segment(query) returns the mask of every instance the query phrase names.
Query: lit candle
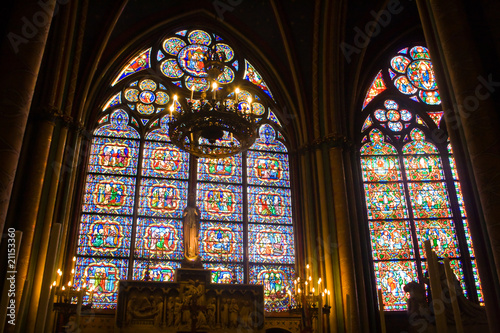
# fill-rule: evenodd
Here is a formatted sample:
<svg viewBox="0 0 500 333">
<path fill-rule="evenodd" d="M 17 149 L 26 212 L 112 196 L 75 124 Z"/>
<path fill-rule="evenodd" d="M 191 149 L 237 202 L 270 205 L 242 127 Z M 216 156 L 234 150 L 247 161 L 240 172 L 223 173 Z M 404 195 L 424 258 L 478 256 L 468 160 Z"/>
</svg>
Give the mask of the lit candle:
<svg viewBox="0 0 500 333">
<path fill-rule="evenodd" d="M 248 100 L 249 107 L 248 112 L 251 113 L 252 111 L 252 99 L 253 98 L 249 97 Z"/>
<path fill-rule="evenodd" d="M 320 287 L 322 280 L 320 277 L 318 280 L 318 294 L 321 290 Z"/>
<path fill-rule="evenodd" d="M 313 286 L 312 290 L 312 294 L 313 296 L 315 292 L 315 288 Z"/>
<path fill-rule="evenodd" d="M 289 306 L 291 306 L 291 292 L 292 291 L 288 290 L 288 296 Z"/>
<path fill-rule="evenodd" d="M 213 82 L 212 84 L 213 94 L 213 98 L 215 101 L 216 97 L 216 93 L 218 86 L 216 82 Z"/>
<path fill-rule="evenodd" d="M 305 281 L 305 294 L 308 295 L 309 294 L 308 289 L 309 291 L 308 286 L 308 281 Z"/>
<path fill-rule="evenodd" d="M 239 88 L 236 88 L 235 91 L 235 101 L 237 105 L 238 102 L 238 95 L 240 91 Z"/>
<path fill-rule="evenodd" d="M 191 98 L 189 99 L 193 100 L 194 89 L 194 85 L 193 85 L 190 90 L 191 90 Z"/>
<path fill-rule="evenodd" d="M 331 291 L 327 290 L 327 295 L 328 295 L 326 299 L 326 304 L 327 306 L 329 302 L 328 301 L 330 297 L 330 292 Z"/>
</svg>

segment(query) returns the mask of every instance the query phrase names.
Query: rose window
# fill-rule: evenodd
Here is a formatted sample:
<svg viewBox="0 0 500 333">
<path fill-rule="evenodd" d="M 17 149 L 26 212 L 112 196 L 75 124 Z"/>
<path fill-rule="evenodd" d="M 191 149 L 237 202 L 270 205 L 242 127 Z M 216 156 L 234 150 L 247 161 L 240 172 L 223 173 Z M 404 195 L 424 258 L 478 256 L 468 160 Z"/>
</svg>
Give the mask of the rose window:
<svg viewBox="0 0 500 333">
<path fill-rule="evenodd" d="M 182 79 L 189 90 L 202 92 L 209 89 L 208 73 L 205 71 L 204 62 L 207 51 L 214 48 L 219 52 L 223 53 L 225 58 L 223 63 L 227 63 L 222 72 L 216 79 L 221 84 L 227 84 L 232 82 L 235 77 L 234 71 L 229 66 L 233 66 L 237 71 L 238 67 L 237 61 L 231 62 L 234 57 L 234 52 L 231 47 L 226 44 L 219 42 L 223 39 L 215 35 L 212 36 L 208 33 L 202 30 L 194 30 L 188 34 L 184 31 L 177 34 L 179 36 L 167 38 L 162 45 L 167 55 L 163 55 L 166 59 L 160 63 L 160 69 L 163 74 L 169 78 L 174 79 Z"/>
<path fill-rule="evenodd" d="M 383 127 L 387 127 L 391 130 L 395 132 L 400 132 L 404 128 L 408 127 L 409 123 L 408 123 L 412 118 L 411 112 L 405 109 L 399 110 L 399 105 L 395 101 L 391 100 L 386 100 L 384 104 L 386 110 L 378 109 L 374 112 L 375 118 L 380 122 Z"/>
<path fill-rule="evenodd" d="M 393 81 L 396 88 L 402 93 L 409 96 L 414 101 L 421 101 L 430 105 L 439 105 L 441 102 L 438 90 L 432 63 L 430 59 L 429 53 L 427 48 L 420 46 L 415 46 L 408 51 L 408 48 L 402 49 L 391 61 L 391 67 L 388 71 L 390 76 Z"/>
<path fill-rule="evenodd" d="M 132 103 L 136 103 L 136 105 L 132 104 L 128 104 L 130 108 L 134 110 L 136 106 L 138 112 L 144 115 L 152 115 L 155 111 L 159 112 L 163 110 L 161 107 L 166 105 L 169 101 L 169 96 L 165 90 L 165 88 L 162 84 L 158 84 L 154 81 L 150 79 L 144 79 L 144 80 L 132 82 L 129 87 L 124 90 L 124 96 L 127 101 Z"/>
</svg>

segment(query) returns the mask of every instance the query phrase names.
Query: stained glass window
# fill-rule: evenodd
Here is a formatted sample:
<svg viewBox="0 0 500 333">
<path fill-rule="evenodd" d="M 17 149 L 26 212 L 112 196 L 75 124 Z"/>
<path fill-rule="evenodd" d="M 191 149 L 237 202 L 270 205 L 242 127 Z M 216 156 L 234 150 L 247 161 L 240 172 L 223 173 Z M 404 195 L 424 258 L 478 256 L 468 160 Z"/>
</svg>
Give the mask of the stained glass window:
<svg viewBox="0 0 500 333">
<path fill-rule="evenodd" d="M 406 310 L 406 297 L 403 286 L 410 281 L 422 281 L 427 265 L 423 242 L 429 240 L 439 259 L 450 258 L 452 268 L 464 289 L 464 293 L 473 299 L 483 302 L 461 189 L 450 143 L 432 142 L 433 131 L 440 127 L 443 112 L 440 108 L 440 99 L 429 51 L 422 45 L 403 49 L 385 63 L 385 69 L 380 70 L 373 81 L 361 106 L 360 125 L 360 168 L 365 198 L 366 215 L 370 234 L 374 273 L 378 288 L 382 289 L 382 301 L 387 311 Z"/>
<path fill-rule="evenodd" d="M 123 66 L 114 77 L 106 98 L 95 107 L 99 113 L 89 153 L 79 226 L 74 285 L 88 289 L 83 301 L 101 309 L 116 308 L 118 281 L 123 279 L 172 281 L 184 257 L 182 217 L 189 195 L 194 195 L 200 212 L 199 253 L 205 269 L 211 270 L 213 283 L 256 283 L 264 285 L 267 311 L 283 311 L 288 309 L 287 291 L 293 288 L 295 257 L 294 227 L 292 221 L 290 174 L 288 152 L 279 119 L 271 109 L 277 109 L 270 90 L 259 71 L 221 37 L 204 30 L 197 29 L 178 31 L 123 60 Z M 222 86 L 233 82 L 248 89 L 226 94 L 226 104 L 238 103 L 239 109 L 252 107 L 259 129 L 259 136 L 251 149 L 238 155 L 222 159 L 193 158 L 172 144 L 169 136 L 170 106 L 179 111 L 188 99 L 196 106 L 202 102 L 192 97 L 208 90 L 209 84 L 203 61 L 203 52 L 214 47 L 225 55 L 225 68 L 217 80 Z"/>
</svg>

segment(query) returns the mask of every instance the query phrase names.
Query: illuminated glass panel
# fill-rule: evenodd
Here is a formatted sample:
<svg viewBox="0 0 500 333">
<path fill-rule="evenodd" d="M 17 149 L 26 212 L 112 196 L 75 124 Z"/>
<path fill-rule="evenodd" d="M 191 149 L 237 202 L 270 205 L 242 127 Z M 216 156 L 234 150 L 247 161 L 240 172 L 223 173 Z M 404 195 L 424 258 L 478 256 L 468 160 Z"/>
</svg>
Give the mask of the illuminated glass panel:
<svg viewBox="0 0 500 333">
<path fill-rule="evenodd" d="M 415 128 L 411 132 L 410 136 L 413 141 L 410 142 L 404 146 L 402 150 L 403 154 L 437 154 L 439 153 L 436 147 L 432 144 L 423 140 L 425 139 L 423 132 L 419 129 Z"/>
<path fill-rule="evenodd" d="M 465 233 L 466 241 L 468 245 L 468 248 L 470 256 L 474 258 L 475 256 L 474 248 L 472 242 L 472 238 L 471 240 L 469 225 L 467 219 L 463 219 L 464 233 Z"/>
<path fill-rule="evenodd" d="M 416 266 L 414 261 L 380 261 L 374 263 L 375 273 L 377 284 L 382 290 L 382 295 L 384 303 L 384 308 L 388 311 L 406 310 L 407 299 L 406 294 L 403 289 L 406 284 L 412 281 L 417 281 Z"/>
<path fill-rule="evenodd" d="M 183 259 L 183 230 L 181 220 L 169 220 L 154 218 L 138 218 L 137 223 L 137 227 L 135 251 L 135 257 L 143 258 L 164 259 L 175 259 L 179 260 Z"/>
<path fill-rule="evenodd" d="M 293 226 L 273 225 L 259 225 L 249 224 L 249 231 L 248 241 L 249 245 L 249 259 L 251 262 L 266 263 L 274 263 L 293 264 L 295 260 L 293 230 Z"/>
<path fill-rule="evenodd" d="M 244 79 L 247 80 L 262 89 L 269 97 L 273 98 L 272 94 L 261 76 L 253 66 L 245 59 L 245 68 Z"/>
<path fill-rule="evenodd" d="M 95 137 L 93 141 L 88 171 L 95 173 L 117 174 L 124 175 L 135 175 L 137 171 L 137 165 L 139 142 L 134 140 L 126 140 L 106 138 Z"/>
<path fill-rule="evenodd" d="M 180 268 L 181 263 L 176 261 L 170 261 L 148 260 L 134 260 L 133 277 L 134 280 L 144 280 L 147 271 L 149 271 L 149 277 L 150 281 L 162 281 L 166 282 L 170 281 L 174 281 L 175 275 L 175 269 Z"/>
<path fill-rule="evenodd" d="M 181 218 L 183 209 L 186 207 L 187 201 L 188 182 L 184 181 L 171 180 L 149 179 L 146 178 L 141 181 L 140 199 L 138 212 L 140 215 L 164 217 Z"/>
<path fill-rule="evenodd" d="M 423 248 L 425 240 L 431 240 L 431 245 L 437 256 L 442 258 L 447 257 L 459 257 L 460 255 L 456 237 L 455 226 L 452 220 L 438 219 L 440 220 L 417 220 L 415 224 L 416 225 L 417 237 L 420 249 L 420 254 L 422 258 L 426 258 L 425 252 Z"/>
<path fill-rule="evenodd" d="M 289 179 L 290 177 L 288 165 L 288 156 L 284 154 L 268 153 L 253 151 L 249 151 L 247 156 L 247 161 L 248 183 L 254 185 L 265 185 L 285 187 L 289 187 L 290 185 Z"/>
<path fill-rule="evenodd" d="M 445 183 L 438 182 L 436 183 L 429 183 L 408 183 L 408 189 L 410 194 L 411 202 L 415 218 L 440 218 L 451 217 L 451 211 Z"/>
<path fill-rule="evenodd" d="M 397 181 L 401 180 L 401 174 L 400 170 L 399 161 L 396 156 L 367 156 L 361 158 L 361 162 L 363 181 L 367 182 L 386 181 Z"/>
<path fill-rule="evenodd" d="M 374 98 L 382 92 L 387 89 L 382 77 L 382 71 L 380 71 L 374 79 L 368 91 L 364 101 L 363 104 L 362 109 L 364 109 L 373 99 Z"/>
<path fill-rule="evenodd" d="M 362 146 L 360 151 L 361 155 L 396 155 L 397 151 L 392 145 L 385 143 L 383 135 L 380 130 L 374 129 L 369 133 L 370 142 Z"/>
<path fill-rule="evenodd" d="M 282 142 L 276 140 L 276 132 L 271 125 L 265 124 L 260 127 L 259 132 L 259 138 L 257 138 L 255 142 L 250 149 L 253 150 L 269 151 L 278 152 L 287 152 L 287 148 L 285 146 Z"/>
<path fill-rule="evenodd" d="M 413 248 L 410 225 L 409 221 L 402 220 L 400 221 L 387 220 L 385 221 L 369 221 L 373 256 L 375 260 L 410 259 L 414 257 L 413 252 Z"/>
<path fill-rule="evenodd" d="M 113 86 L 118 82 L 128 76 L 150 67 L 150 59 L 151 47 L 141 53 L 127 64 L 116 78 L 112 84 Z"/>
<path fill-rule="evenodd" d="M 369 219 L 400 219 L 407 218 L 407 212 L 406 201 L 404 195 L 402 183 L 365 183 L 364 186 Z"/>
<path fill-rule="evenodd" d="M 241 164 L 242 166 L 242 159 L 241 155 L 237 155 L 222 159 L 218 159 L 198 158 L 198 179 L 206 181 L 237 183 L 241 183 L 242 179 L 241 175 L 242 171 Z"/>
<path fill-rule="evenodd" d="M 233 262 L 242 261 L 243 259 L 243 228 L 242 224 L 226 223 L 202 222 L 200 228 L 200 255 L 203 261 Z"/>
<path fill-rule="evenodd" d="M 290 290 L 293 296 L 295 293 L 293 280 L 295 279 L 295 272 L 293 266 L 263 265 L 250 265 L 250 283 L 255 284 L 259 284 L 264 286 L 264 299 L 265 303 L 264 305 L 265 311 L 275 311 L 280 312 L 288 310 L 289 302 L 287 291 Z"/>
<path fill-rule="evenodd" d="M 121 110 L 115 110 L 111 115 L 109 124 L 99 127 L 94 133 L 94 135 L 99 136 L 121 137 L 126 138 L 139 138 L 138 132 L 132 127 L 128 125 L 129 119 L 129 115 L 125 111 Z"/>
<path fill-rule="evenodd" d="M 106 256 L 120 257 L 129 256 L 130 252 L 130 243 L 132 227 L 132 220 L 130 217 L 118 216 L 110 216 L 92 215 L 84 214 L 82 216 L 78 240 L 77 255 Z"/>
<path fill-rule="evenodd" d="M 405 156 L 403 160 L 405 165 L 406 173 L 408 180 L 413 181 L 438 180 L 444 179 L 444 176 L 439 156 L 433 155 L 416 155 L 412 156 Z"/>
<path fill-rule="evenodd" d="M 261 187 L 248 187 L 248 202 L 252 204 L 249 205 L 249 212 L 248 221 L 254 223 L 269 223 L 292 224 L 291 205 L 291 196 L 290 189 Z"/>
<path fill-rule="evenodd" d="M 146 141 L 144 145 L 143 154 L 144 154 L 143 161 L 142 172 L 144 176 L 181 179 L 188 179 L 189 161 L 189 154 L 183 151 L 171 144 Z"/>
<path fill-rule="evenodd" d="M 459 206 L 460 212 L 461 212 L 461 216 L 465 217 L 466 215 L 465 209 L 464 207 L 463 196 L 460 183 L 457 181 L 454 182 L 457 194 L 457 198 Z"/>
<path fill-rule="evenodd" d="M 115 309 L 117 301 L 118 281 L 127 279 L 128 267 L 128 260 L 124 259 L 85 258 L 78 257 L 76 263 L 74 281 L 73 285 L 76 289 L 87 287 L 87 292 L 83 299 L 83 303 L 93 303 L 93 308 L 104 309 Z"/>
<path fill-rule="evenodd" d="M 244 283 L 244 269 L 243 265 L 222 263 L 203 263 L 204 269 L 211 270 L 212 272 L 211 279 L 212 283 L 224 283 L 228 284 L 235 280 L 238 283 Z"/>
<path fill-rule="evenodd" d="M 83 208 L 83 212 L 106 213 L 131 215 L 133 211 L 135 188 L 135 178 L 89 174 L 87 177 Z"/>
<path fill-rule="evenodd" d="M 471 260 L 472 268 L 475 281 L 475 285 L 478 296 L 479 301 L 481 305 L 484 305 L 484 298 L 483 291 L 481 285 L 481 283 L 477 269 L 477 267 L 476 260 Z"/>
<path fill-rule="evenodd" d="M 201 220 L 208 220 L 237 221 L 242 221 L 242 187 L 238 186 L 221 184 L 205 183 L 198 183 L 197 199 L 201 213 Z"/>
</svg>

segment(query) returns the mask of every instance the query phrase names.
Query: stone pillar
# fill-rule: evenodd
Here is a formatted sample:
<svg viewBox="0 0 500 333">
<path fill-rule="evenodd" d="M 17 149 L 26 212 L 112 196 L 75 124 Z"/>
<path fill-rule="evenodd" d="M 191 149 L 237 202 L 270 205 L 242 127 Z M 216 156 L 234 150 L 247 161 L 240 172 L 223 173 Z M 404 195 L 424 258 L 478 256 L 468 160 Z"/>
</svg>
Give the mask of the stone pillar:
<svg viewBox="0 0 500 333">
<path fill-rule="evenodd" d="M 417 2 L 427 42 L 433 58 L 445 112 L 445 119 L 452 143 L 464 148 L 464 157 L 460 161 L 460 153 L 456 156 L 459 166 L 470 164 L 472 171 L 471 177 L 477 186 L 479 203 L 468 208 L 477 209 L 484 219 L 485 226 L 479 225 L 480 219 L 471 224 L 472 237 L 476 247 L 476 258 L 480 272 L 491 333 L 500 331 L 499 304 L 500 249 L 500 195 L 500 139 L 498 132 L 500 121 L 494 99 L 498 94 L 500 78 L 489 72 L 491 66 L 478 51 L 477 36 L 474 31 L 464 2 L 447 0 L 439 1 L 430 1 L 420 0 Z M 480 240 L 483 235 L 487 237 L 485 244 Z"/>
<path fill-rule="evenodd" d="M 5 64 L 0 82 L 0 108 L 2 112 L 2 119 L 0 123 L 0 148 L 2 164 L 0 162 L 0 231 L 3 231 L 10 200 L 14 178 L 16 174 L 22 143 L 32 99 L 54 11 L 56 0 L 36 1 L 21 0 L 15 3 L 10 20 L 7 36 L 2 45 L 0 55 L 1 63 Z"/>
</svg>

